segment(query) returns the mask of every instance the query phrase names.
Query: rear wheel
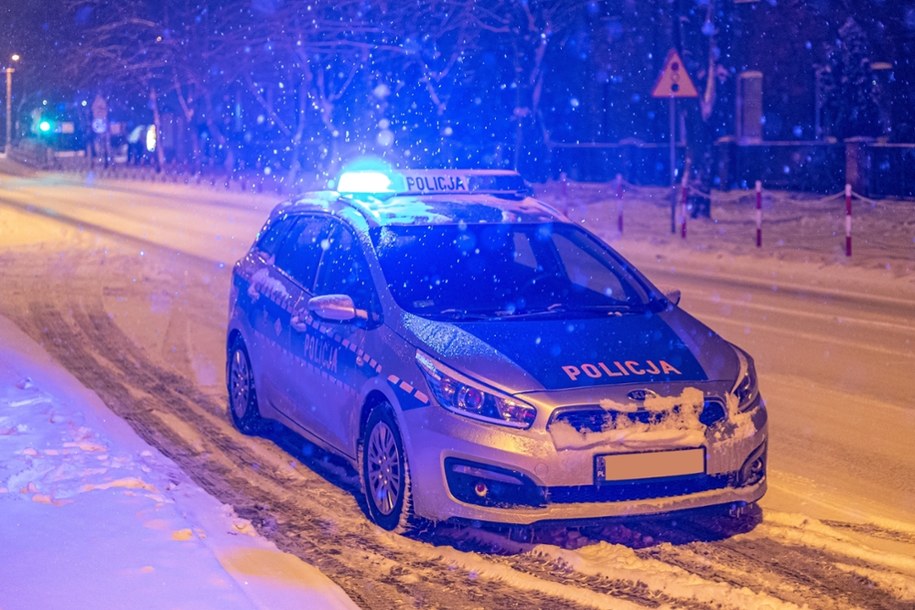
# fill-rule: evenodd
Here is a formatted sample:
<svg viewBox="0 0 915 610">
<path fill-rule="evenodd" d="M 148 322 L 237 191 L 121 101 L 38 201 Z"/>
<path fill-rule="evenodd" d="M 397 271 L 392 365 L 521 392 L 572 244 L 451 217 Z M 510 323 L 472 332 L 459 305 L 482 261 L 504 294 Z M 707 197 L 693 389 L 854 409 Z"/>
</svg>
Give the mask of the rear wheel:
<svg viewBox="0 0 915 610">
<path fill-rule="evenodd" d="M 263 427 L 263 421 L 259 412 L 253 374 L 248 354 L 243 340 L 239 336 L 233 343 L 228 353 L 229 363 L 227 372 L 228 408 L 232 421 L 236 428 L 244 434 L 253 435 L 261 431 Z"/>
<path fill-rule="evenodd" d="M 408 462 L 404 451 L 402 439 L 391 409 L 386 402 L 375 407 L 369 415 L 362 438 L 362 477 L 369 517 L 377 524 L 386 530 L 403 532 L 413 528 L 416 524 L 412 509 L 411 485 Z"/>
</svg>

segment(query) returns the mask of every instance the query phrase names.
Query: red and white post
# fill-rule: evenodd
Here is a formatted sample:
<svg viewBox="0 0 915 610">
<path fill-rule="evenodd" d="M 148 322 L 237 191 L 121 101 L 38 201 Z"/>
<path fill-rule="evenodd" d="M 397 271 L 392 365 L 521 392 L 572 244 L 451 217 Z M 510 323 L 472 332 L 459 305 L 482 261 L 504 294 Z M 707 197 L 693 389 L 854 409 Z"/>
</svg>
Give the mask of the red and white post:
<svg viewBox="0 0 915 610">
<path fill-rule="evenodd" d="M 681 203 L 680 207 L 681 223 L 681 238 L 685 240 L 687 237 L 687 204 L 689 192 L 689 186 L 685 175 L 681 185 Z"/>
<path fill-rule="evenodd" d="M 623 181 L 622 174 L 618 173 L 615 178 L 618 219 L 618 231 L 620 235 L 622 235 L 624 226 L 624 216 L 623 193 Z"/>
<path fill-rule="evenodd" d="M 846 214 L 845 219 L 846 249 L 846 256 L 851 258 L 852 254 L 852 188 L 850 184 L 846 184 L 845 191 Z"/>
<path fill-rule="evenodd" d="M 762 211 L 761 207 L 762 199 L 762 183 L 758 179 L 755 183 L 756 201 L 755 222 L 756 220 L 756 248 L 762 248 Z"/>
</svg>

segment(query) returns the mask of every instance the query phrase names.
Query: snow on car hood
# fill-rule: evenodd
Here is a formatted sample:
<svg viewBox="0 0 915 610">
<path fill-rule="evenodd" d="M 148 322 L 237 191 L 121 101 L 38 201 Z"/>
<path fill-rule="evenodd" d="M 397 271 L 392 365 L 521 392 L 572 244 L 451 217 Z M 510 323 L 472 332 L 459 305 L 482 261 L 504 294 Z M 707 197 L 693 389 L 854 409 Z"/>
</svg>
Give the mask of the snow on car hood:
<svg viewBox="0 0 915 610">
<path fill-rule="evenodd" d="M 567 319 L 506 319 L 447 322 L 430 320 L 410 315 L 404 316 L 404 326 L 417 347 L 460 371 L 513 393 L 530 391 L 570 389 L 631 383 L 662 383 L 733 379 L 737 369 L 736 357 L 730 345 L 706 327 L 680 309 L 666 312 L 622 315 L 597 318 Z"/>
</svg>

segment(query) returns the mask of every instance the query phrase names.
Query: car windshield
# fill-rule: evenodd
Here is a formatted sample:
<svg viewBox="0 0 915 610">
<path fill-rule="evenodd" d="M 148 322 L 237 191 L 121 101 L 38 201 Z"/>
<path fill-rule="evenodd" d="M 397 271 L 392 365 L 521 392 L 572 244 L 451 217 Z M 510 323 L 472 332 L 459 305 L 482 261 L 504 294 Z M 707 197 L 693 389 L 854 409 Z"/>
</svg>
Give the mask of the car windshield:
<svg viewBox="0 0 915 610">
<path fill-rule="evenodd" d="M 461 224 L 454 225 L 387 226 L 374 229 L 372 236 L 385 278 L 395 300 L 405 311 L 428 317 L 457 319 L 518 318 L 541 316 L 600 316 L 643 311 L 649 303 L 648 288 L 628 270 L 625 262 L 584 231 L 572 225 L 555 223 L 531 224 Z"/>
</svg>

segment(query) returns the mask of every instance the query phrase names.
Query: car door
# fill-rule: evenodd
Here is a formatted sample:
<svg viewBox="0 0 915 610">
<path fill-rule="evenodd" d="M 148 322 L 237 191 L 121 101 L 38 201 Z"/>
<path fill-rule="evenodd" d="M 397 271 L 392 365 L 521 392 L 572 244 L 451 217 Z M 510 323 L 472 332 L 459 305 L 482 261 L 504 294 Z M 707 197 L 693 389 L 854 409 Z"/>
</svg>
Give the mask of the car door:
<svg viewBox="0 0 915 610">
<path fill-rule="evenodd" d="M 303 355 L 306 365 L 302 374 L 294 380 L 298 385 L 297 395 L 303 399 L 298 410 L 308 420 L 310 428 L 330 445 L 344 453 L 352 446 L 350 424 L 354 419 L 353 410 L 358 408 L 358 392 L 367 378 L 374 373 L 369 357 L 363 353 L 366 334 L 381 310 L 364 254 L 353 232 L 339 221 L 333 221 L 333 227 L 325 244 L 318 267 L 313 292 L 314 296 L 344 294 L 352 298 L 360 317 L 353 321 L 337 322 L 322 320 L 307 314 L 307 300 L 303 300 L 296 308 L 297 315 L 307 323 L 292 326 L 292 345 L 295 352 Z"/>
<path fill-rule="evenodd" d="M 249 271 L 243 274 L 246 281 L 238 286 L 239 298 L 246 317 L 246 322 L 251 331 L 248 345 L 253 368 L 257 377 L 259 399 L 276 406 L 278 395 L 278 372 L 274 364 L 282 352 L 276 330 L 288 324 L 288 298 L 284 293 L 283 277 L 275 265 L 276 254 L 298 221 L 296 216 L 283 216 L 268 226 L 246 258 L 245 266 Z"/>
<path fill-rule="evenodd" d="M 315 276 L 330 229 L 330 217 L 318 215 L 302 215 L 297 217 L 296 222 L 275 254 L 273 267 L 275 271 L 270 277 L 273 292 L 281 297 L 271 328 L 266 328 L 265 332 L 275 344 L 275 349 L 271 354 L 271 361 L 266 365 L 270 368 L 275 392 L 271 395 L 275 408 L 298 424 L 310 430 L 307 419 L 302 413 L 301 385 L 298 380 L 305 367 L 301 351 L 297 349 L 295 338 L 302 321 L 297 316 L 297 305 L 310 297 Z"/>
</svg>

